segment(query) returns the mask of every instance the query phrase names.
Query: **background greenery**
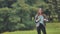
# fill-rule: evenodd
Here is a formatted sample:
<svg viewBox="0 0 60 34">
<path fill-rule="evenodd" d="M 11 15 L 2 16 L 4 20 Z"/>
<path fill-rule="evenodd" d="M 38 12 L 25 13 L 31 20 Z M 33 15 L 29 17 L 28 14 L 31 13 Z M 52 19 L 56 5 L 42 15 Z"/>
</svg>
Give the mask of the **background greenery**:
<svg viewBox="0 0 60 34">
<path fill-rule="evenodd" d="M 3 32 L 8 31 L 12 32 L 10 31 L 23 30 L 31 30 L 35 29 L 35 26 L 34 17 L 37 12 L 39 7 L 43 7 L 43 8 L 45 12 L 48 17 L 49 21 L 48 24 L 50 22 L 51 23 L 58 22 L 59 24 L 60 18 L 60 0 L 0 0 L 0 33 Z"/>
</svg>

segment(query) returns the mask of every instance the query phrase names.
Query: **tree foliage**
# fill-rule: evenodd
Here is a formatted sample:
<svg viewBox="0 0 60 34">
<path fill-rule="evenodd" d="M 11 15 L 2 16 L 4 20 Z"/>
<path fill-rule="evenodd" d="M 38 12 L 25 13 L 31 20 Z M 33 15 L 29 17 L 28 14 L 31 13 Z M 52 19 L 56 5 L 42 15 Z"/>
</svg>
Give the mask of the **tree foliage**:
<svg viewBox="0 0 60 34">
<path fill-rule="evenodd" d="M 48 4 L 44 2 L 44 0 L 0 0 L 0 32 L 3 32 L 3 31 L 14 31 L 14 30 L 30 30 L 35 28 L 34 17 L 37 12 L 39 7 L 43 6 L 44 12 L 46 9 L 49 9 L 50 10 L 50 12 L 54 12 L 51 9 L 49 9 L 49 5 Z M 46 12 L 47 15 L 47 12 Z M 48 13 L 49 13 L 49 12 Z M 50 14 L 49 14 L 50 15 Z"/>
</svg>

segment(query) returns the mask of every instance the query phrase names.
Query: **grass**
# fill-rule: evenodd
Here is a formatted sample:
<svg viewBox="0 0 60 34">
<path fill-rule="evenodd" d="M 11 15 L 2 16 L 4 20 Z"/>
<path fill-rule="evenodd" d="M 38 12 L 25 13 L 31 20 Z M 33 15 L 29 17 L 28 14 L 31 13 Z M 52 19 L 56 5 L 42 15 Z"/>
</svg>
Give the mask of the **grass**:
<svg viewBox="0 0 60 34">
<path fill-rule="evenodd" d="M 47 23 L 46 28 L 47 34 L 60 34 L 60 23 Z M 19 31 L 9 32 L 5 32 L 2 34 L 37 34 L 36 29 L 28 31 Z"/>
</svg>

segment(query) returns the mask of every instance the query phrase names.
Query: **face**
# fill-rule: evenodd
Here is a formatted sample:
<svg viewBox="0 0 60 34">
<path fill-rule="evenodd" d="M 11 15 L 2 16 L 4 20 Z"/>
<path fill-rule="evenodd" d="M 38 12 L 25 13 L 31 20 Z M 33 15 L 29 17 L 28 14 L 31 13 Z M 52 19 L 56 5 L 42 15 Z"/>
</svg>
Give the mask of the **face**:
<svg viewBox="0 0 60 34">
<path fill-rule="evenodd" d="M 42 8 L 39 8 L 38 13 L 38 15 L 42 15 Z"/>
</svg>

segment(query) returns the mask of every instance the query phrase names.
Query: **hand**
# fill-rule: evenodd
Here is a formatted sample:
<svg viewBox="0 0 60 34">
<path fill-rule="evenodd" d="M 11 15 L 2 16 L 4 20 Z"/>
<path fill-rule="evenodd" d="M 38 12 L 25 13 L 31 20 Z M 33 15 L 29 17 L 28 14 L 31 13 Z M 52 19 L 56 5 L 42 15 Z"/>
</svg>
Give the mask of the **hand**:
<svg viewBox="0 0 60 34">
<path fill-rule="evenodd" d="M 44 19 L 44 21 L 48 21 L 48 19 Z"/>
</svg>

